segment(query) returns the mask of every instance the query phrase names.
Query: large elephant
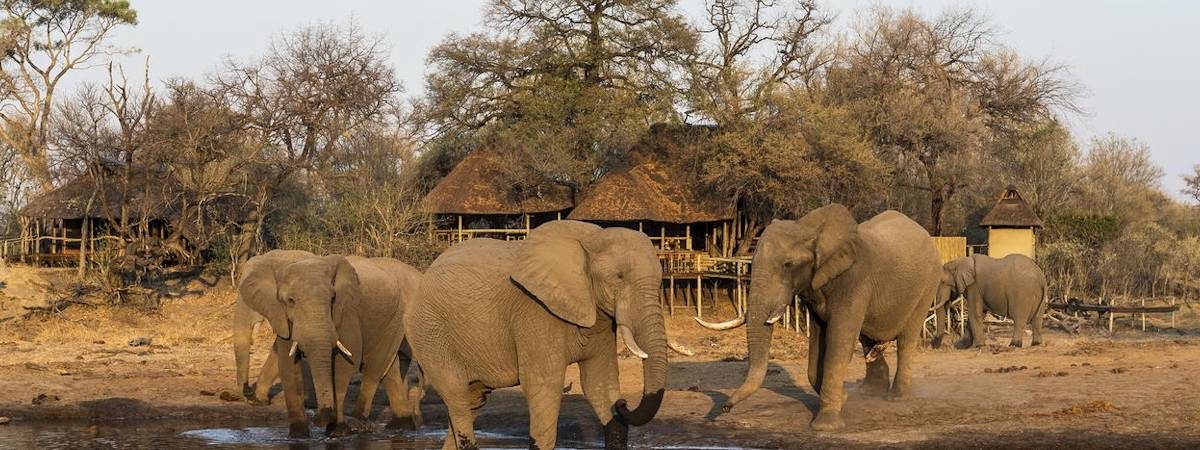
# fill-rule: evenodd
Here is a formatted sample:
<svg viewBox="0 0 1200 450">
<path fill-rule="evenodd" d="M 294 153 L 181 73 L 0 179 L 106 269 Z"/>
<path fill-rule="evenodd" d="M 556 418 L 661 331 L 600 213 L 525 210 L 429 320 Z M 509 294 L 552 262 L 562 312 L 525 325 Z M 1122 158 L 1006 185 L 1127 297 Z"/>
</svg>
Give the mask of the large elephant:
<svg viewBox="0 0 1200 450">
<path fill-rule="evenodd" d="M 526 241 L 512 242 L 478 238 L 455 245 L 438 257 L 425 274 L 418 299 L 405 317 L 413 350 L 429 383 L 439 392 L 449 411 L 450 425 L 444 448 L 475 448 L 474 417 L 490 390 L 520 385 L 526 394 L 530 417 L 531 448 L 554 448 L 566 368 L 578 362 L 584 394 L 604 426 L 606 448 L 627 447 L 628 425 L 641 425 L 654 418 L 664 394 L 668 346 L 660 303 L 661 267 L 647 235 L 625 228 L 606 228 L 578 221 L 553 221 L 532 230 Z M 637 408 L 629 412 L 619 390 L 616 338 L 618 333 L 632 352 L 643 358 L 644 393 Z"/>
<path fill-rule="evenodd" d="M 840 414 L 846 397 L 843 386 L 846 366 L 851 358 L 856 340 L 862 343 L 868 362 L 864 390 L 898 399 L 911 395 L 911 368 L 924 319 L 939 285 L 939 256 L 926 230 L 899 212 L 886 211 L 858 225 L 848 209 L 836 204 L 816 209 L 799 220 L 776 220 L 763 231 L 753 259 L 747 315 L 721 324 L 700 323 L 713 329 L 727 329 L 746 324 L 749 364 L 745 380 L 722 407 L 726 412 L 760 387 L 766 372 L 773 327 L 795 295 L 801 296 L 815 316 L 811 324 L 808 355 L 808 380 L 820 396 L 820 408 L 811 425 L 814 430 L 827 431 L 845 426 Z M 895 340 L 898 344 L 898 359 L 894 382 L 888 381 L 889 369 L 881 353 L 885 343 Z"/>
<path fill-rule="evenodd" d="M 273 352 L 267 357 L 256 381 L 252 386 L 249 382 L 249 365 L 254 326 L 264 321 L 265 317 L 255 310 L 266 311 L 275 301 L 275 293 L 271 290 L 257 290 L 258 283 L 247 283 L 242 290 L 244 280 L 265 277 L 273 277 L 276 269 L 301 259 L 316 258 L 315 254 L 306 251 L 294 250 L 273 250 L 266 253 L 252 257 L 242 266 L 241 277 L 237 283 L 239 291 L 233 315 L 233 340 L 236 369 L 236 387 L 250 403 L 270 404 L 269 391 L 278 379 L 277 359 Z"/>
<path fill-rule="evenodd" d="M 1020 254 L 1011 254 L 999 259 L 977 254 L 956 259 L 945 264 L 937 298 L 938 302 L 944 302 L 961 295 L 965 298 L 970 337 L 969 344 L 978 347 L 986 344 L 986 336 L 983 325 L 984 310 L 1015 321 L 1010 345 L 1021 348 L 1026 326 L 1032 327 L 1032 346 L 1042 344 L 1042 319 L 1046 306 L 1046 279 L 1043 272 L 1031 258 Z"/>
<path fill-rule="evenodd" d="M 369 415 L 372 401 L 380 383 L 384 383 L 393 417 L 389 426 L 415 428 L 420 421 L 419 402 L 412 402 L 406 380 L 411 358 L 405 351 L 403 317 L 406 302 L 412 299 L 421 274 L 400 261 L 384 258 L 346 257 L 335 255 L 299 259 L 268 272 L 264 270 L 246 274 L 238 287 L 248 305 L 268 320 L 277 336 L 273 350 L 283 385 L 289 420 L 289 436 L 308 437 L 308 420 L 302 404 L 303 382 L 300 370 L 301 359 L 309 365 L 318 408 L 314 423 L 325 428 L 329 436 L 343 435 L 356 430 Z M 358 401 L 350 416 L 359 420 L 346 420 L 344 399 L 352 375 L 361 371 L 362 375 Z"/>
</svg>

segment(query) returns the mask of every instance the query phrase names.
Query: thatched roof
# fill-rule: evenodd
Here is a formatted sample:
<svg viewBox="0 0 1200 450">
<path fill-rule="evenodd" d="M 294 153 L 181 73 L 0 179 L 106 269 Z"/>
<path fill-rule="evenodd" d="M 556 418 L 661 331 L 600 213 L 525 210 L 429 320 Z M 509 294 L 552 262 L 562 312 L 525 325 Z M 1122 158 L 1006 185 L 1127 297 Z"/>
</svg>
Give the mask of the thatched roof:
<svg viewBox="0 0 1200 450">
<path fill-rule="evenodd" d="M 1043 227 L 1043 223 L 1029 205 L 1024 200 L 1014 186 L 1009 185 L 1001 195 L 996 204 L 980 221 L 980 227 L 1017 227 L 1021 228 L 1030 227 L 1039 228 Z"/>
<path fill-rule="evenodd" d="M 690 159 L 683 153 L 687 146 L 680 142 L 690 138 L 684 134 L 692 132 L 702 133 L 703 130 L 668 131 L 658 127 L 646 141 L 633 150 L 627 163 L 608 172 L 588 189 L 569 216 L 570 219 L 593 221 L 646 221 L 675 223 L 679 224 L 731 220 L 735 214 L 734 202 L 705 192 L 701 189 L 696 170 L 689 170 L 685 163 Z"/>
<path fill-rule="evenodd" d="M 18 213 L 24 217 L 52 219 L 108 218 L 118 216 L 121 203 L 126 204 L 126 209 L 134 220 L 145 214 L 150 218 L 166 218 L 174 214 L 170 193 L 177 184 L 168 176 L 158 171 L 139 169 L 131 171 L 130 191 L 123 203 L 120 176 L 110 172 L 98 181 L 94 175 L 89 173 L 77 177 L 56 188 L 32 198 Z"/>
<path fill-rule="evenodd" d="M 572 206 L 570 189 L 564 186 L 546 184 L 533 189 L 515 190 L 511 178 L 502 169 L 503 165 L 499 153 L 491 148 L 485 147 L 472 152 L 465 158 L 427 194 L 423 201 L 423 208 L 428 212 L 439 214 L 516 214 L 549 212 L 566 210 Z"/>
</svg>

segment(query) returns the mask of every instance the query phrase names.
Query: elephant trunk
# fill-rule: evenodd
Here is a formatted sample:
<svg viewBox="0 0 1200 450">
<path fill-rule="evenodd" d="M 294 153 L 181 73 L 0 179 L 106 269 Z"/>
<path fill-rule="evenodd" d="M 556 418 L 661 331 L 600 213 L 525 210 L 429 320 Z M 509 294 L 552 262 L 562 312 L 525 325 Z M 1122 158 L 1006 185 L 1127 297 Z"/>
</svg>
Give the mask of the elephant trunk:
<svg viewBox="0 0 1200 450">
<path fill-rule="evenodd" d="M 768 276 L 765 271 L 752 276 L 751 289 L 748 299 L 748 309 L 745 323 L 749 365 L 743 383 L 722 406 L 723 411 L 728 412 L 734 405 L 743 400 L 760 388 L 766 375 L 773 332 L 773 315 L 780 305 L 787 305 L 792 296 L 791 290 L 781 282 Z"/>
<path fill-rule="evenodd" d="M 637 408 L 631 411 L 627 409 L 623 400 L 617 404 L 617 413 L 627 424 L 637 426 L 644 425 L 654 418 L 661 404 L 665 390 L 668 353 L 670 349 L 667 341 L 663 316 L 658 296 L 661 280 L 655 279 L 640 283 L 637 291 L 639 298 L 633 302 L 641 307 L 636 316 L 639 320 L 634 325 L 632 334 L 637 346 L 644 350 L 647 356 L 642 362 L 643 368 L 643 395 Z"/>
</svg>

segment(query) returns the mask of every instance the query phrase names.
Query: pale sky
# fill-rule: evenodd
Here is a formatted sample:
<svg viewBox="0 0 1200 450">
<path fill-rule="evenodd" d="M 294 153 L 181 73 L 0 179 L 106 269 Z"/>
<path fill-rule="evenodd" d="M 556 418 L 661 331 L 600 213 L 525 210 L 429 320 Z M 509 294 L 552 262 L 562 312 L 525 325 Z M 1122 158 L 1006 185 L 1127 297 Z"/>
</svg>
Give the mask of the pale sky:
<svg viewBox="0 0 1200 450">
<path fill-rule="evenodd" d="M 853 17 L 855 9 L 877 4 L 899 7 L 912 6 L 931 13 L 950 5 L 972 5 L 986 14 L 1004 33 L 1002 41 L 1028 58 L 1047 58 L 1070 65 L 1074 76 L 1090 93 L 1082 102 L 1089 114 L 1069 121 L 1078 140 L 1110 132 L 1138 139 L 1150 145 L 1156 162 L 1165 169 L 1164 188 L 1178 199 L 1183 183 L 1179 176 L 1200 161 L 1195 127 L 1200 127 L 1200 82 L 1196 82 L 1200 64 L 1200 2 L 1184 0 L 1169 1 L 1057 0 L 906 1 L 828 0 L 821 5 L 837 13 L 843 25 Z M 483 0 L 395 1 L 339 0 L 224 0 L 196 1 L 133 0 L 141 24 L 118 34 L 117 45 L 141 48 L 141 55 L 127 62 L 127 70 L 138 71 L 142 57 L 150 56 L 152 77 L 158 80 L 174 77 L 198 77 L 214 68 L 226 56 L 242 58 L 260 55 L 272 36 L 300 25 L 321 21 L 345 21 L 352 17 L 370 32 L 384 33 L 392 49 L 391 59 L 410 96 L 421 93 L 427 50 L 450 32 L 467 33 L 480 28 Z M 703 0 L 679 0 L 686 11 L 701 12 Z M 95 77 L 81 74 L 78 79 Z"/>
</svg>

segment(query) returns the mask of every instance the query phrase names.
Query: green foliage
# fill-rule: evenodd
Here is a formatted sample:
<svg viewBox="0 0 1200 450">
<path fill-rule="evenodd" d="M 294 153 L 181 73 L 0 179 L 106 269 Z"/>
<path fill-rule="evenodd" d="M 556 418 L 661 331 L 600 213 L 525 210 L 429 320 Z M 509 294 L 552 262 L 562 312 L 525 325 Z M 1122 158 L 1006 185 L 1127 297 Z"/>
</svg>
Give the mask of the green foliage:
<svg viewBox="0 0 1200 450">
<path fill-rule="evenodd" d="M 1052 242 L 1068 242 L 1083 246 L 1085 248 L 1097 249 L 1114 240 L 1122 231 L 1120 220 L 1115 216 L 1090 213 L 1059 212 L 1042 217 L 1045 224 L 1043 239 Z"/>
</svg>

